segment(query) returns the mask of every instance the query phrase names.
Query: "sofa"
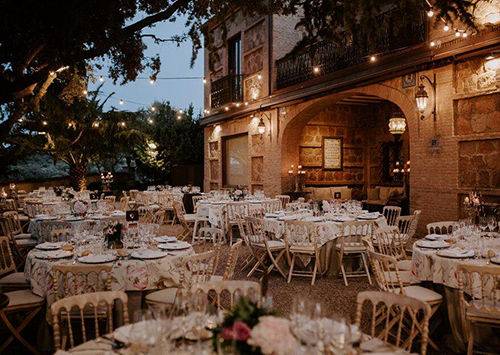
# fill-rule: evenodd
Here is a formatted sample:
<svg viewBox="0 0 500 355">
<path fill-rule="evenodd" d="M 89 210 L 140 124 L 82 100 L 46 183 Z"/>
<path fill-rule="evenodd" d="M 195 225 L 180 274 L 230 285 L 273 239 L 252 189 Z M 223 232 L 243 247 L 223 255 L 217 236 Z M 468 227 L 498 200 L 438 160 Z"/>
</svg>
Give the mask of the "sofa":
<svg viewBox="0 0 500 355">
<path fill-rule="evenodd" d="M 333 199 L 350 200 L 352 197 L 352 189 L 347 186 L 323 187 L 313 187 L 309 186 L 305 189 L 311 193 L 306 196 L 307 199 L 322 200 L 326 200 L 328 201 Z"/>
<path fill-rule="evenodd" d="M 367 198 L 361 201 L 366 204 L 383 206 L 387 205 L 390 199 L 398 195 L 402 196 L 404 193 L 404 187 L 384 186 L 378 186 L 367 189 Z"/>
</svg>

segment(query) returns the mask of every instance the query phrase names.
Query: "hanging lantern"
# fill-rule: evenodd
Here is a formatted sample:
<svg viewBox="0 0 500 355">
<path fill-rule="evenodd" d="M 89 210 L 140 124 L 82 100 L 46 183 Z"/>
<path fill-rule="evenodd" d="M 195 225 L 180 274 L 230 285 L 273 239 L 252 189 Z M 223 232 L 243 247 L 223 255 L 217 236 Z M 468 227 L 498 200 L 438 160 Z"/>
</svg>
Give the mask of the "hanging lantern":
<svg viewBox="0 0 500 355">
<path fill-rule="evenodd" d="M 261 118 L 259 123 L 258 126 L 258 130 L 259 134 L 264 134 L 265 132 L 265 124 L 262 118 Z"/>
<path fill-rule="evenodd" d="M 388 124 L 390 133 L 396 136 L 401 135 L 405 132 L 406 128 L 406 120 L 404 114 L 401 112 L 395 112 L 390 119 Z"/>
</svg>

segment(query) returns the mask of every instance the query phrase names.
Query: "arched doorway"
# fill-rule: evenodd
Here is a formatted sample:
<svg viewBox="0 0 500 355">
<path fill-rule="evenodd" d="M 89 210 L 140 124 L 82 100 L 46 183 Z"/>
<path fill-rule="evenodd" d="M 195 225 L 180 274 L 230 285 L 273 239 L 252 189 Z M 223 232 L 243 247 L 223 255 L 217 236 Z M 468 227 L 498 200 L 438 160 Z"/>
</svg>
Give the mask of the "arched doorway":
<svg viewBox="0 0 500 355">
<path fill-rule="evenodd" d="M 343 186 L 347 185 L 366 191 L 367 187 L 377 185 L 402 185 L 402 181 L 405 177 L 400 175 L 397 180 L 391 173 L 394 167 L 392 164 L 398 161 L 402 164 L 409 160 L 411 135 L 417 131 L 417 109 L 413 102 L 402 92 L 389 86 L 376 84 L 369 86 L 327 96 L 302 103 L 293 108 L 282 123 L 283 129 L 280 134 L 281 152 L 281 184 L 283 192 L 294 191 L 294 178 L 289 175 L 290 166 L 302 165 L 306 173 L 305 182 L 307 186 Z M 322 165 L 323 141 L 324 137 L 343 137 L 344 161 L 343 170 L 325 170 Z M 403 112 L 407 122 L 407 130 L 396 145 L 394 137 L 388 131 L 388 121 L 392 113 L 398 111 Z M 398 143 L 401 148 L 400 153 L 396 154 Z"/>
</svg>

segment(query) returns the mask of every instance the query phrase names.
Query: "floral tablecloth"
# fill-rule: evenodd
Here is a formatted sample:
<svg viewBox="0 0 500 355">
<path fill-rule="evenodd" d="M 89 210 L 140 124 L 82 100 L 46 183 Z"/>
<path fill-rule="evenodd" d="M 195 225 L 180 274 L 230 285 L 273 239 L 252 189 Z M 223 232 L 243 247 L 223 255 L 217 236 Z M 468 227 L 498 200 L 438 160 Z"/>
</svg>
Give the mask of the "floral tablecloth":
<svg viewBox="0 0 500 355">
<path fill-rule="evenodd" d="M 48 240 L 50 231 L 47 229 L 45 230 L 44 235 L 41 235 L 42 225 L 44 223 L 49 223 L 54 224 L 56 221 L 62 224 L 70 224 L 74 234 L 78 229 L 86 227 L 87 228 L 96 223 L 100 224 L 104 228 L 105 224 L 109 223 L 111 221 L 115 221 L 125 222 L 125 214 L 121 214 L 119 215 L 104 216 L 101 218 L 86 218 L 81 220 L 73 221 L 62 219 L 58 220 L 36 219 L 31 219 L 28 228 L 28 233 L 31 233 L 32 237 L 33 238 L 38 240 L 38 242 L 43 242 Z"/>
<path fill-rule="evenodd" d="M 179 271 L 184 257 L 195 253 L 191 246 L 189 249 L 172 252 L 168 252 L 173 255 L 158 259 L 148 260 L 143 260 L 131 258 L 120 261 L 116 261 L 112 263 L 113 267 L 111 275 L 111 290 L 116 291 L 139 291 L 152 290 L 176 286 L 179 282 L 180 275 Z M 59 260 L 53 261 L 37 259 L 33 254 L 37 252 L 37 249 L 29 253 L 27 257 L 24 274 L 29 283 L 34 294 L 45 297 L 49 306 L 54 302 L 52 266 L 56 264 L 73 264 L 73 260 Z"/>
</svg>

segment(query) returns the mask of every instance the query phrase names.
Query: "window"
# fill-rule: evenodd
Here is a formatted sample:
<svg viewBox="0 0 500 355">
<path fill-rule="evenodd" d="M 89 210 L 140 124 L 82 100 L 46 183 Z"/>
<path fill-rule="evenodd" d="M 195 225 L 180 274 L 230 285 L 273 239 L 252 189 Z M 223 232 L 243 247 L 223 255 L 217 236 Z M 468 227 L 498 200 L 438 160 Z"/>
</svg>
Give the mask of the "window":
<svg viewBox="0 0 500 355">
<path fill-rule="evenodd" d="M 241 38 L 239 34 L 228 41 L 229 67 L 229 74 L 238 75 L 242 74 L 241 61 Z"/>
<path fill-rule="evenodd" d="M 238 186 L 236 185 L 248 186 L 249 182 L 248 159 L 248 134 L 223 138 L 223 176 L 224 180 L 223 182 L 225 186 Z"/>
</svg>

